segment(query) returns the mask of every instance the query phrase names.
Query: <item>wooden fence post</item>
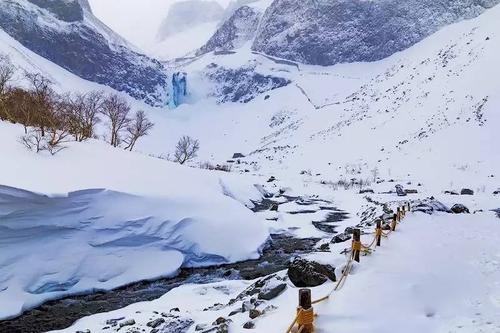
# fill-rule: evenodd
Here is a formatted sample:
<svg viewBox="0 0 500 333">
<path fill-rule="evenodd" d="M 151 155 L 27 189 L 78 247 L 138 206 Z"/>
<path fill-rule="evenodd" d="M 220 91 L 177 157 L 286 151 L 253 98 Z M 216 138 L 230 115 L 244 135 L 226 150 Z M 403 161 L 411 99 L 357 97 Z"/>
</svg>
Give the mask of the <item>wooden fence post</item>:
<svg viewBox="0 0 500 333">
<path fill-rule="evenodd" d="M 361 230 L 359 229 L 354 229 L 353 232 L 353 243 L 352 248 L 353 254 L 353 258 L 355 261 L 360 262 L 361 241 L 360 237 L 361 235 Z"/>
<path fill-rule="evenodd" d="M 376 246 L 381 246 L 382 230 L 382 224 L 381 220 L 377 220 L 376 223 Z"/>
<path fill-rule="evenodd" d="M 312 312 L 311 290 L 307 288 L 301 288 L 303 289 L 299 289 L 299 311 Z M 307 323 L 305 324 L 299 323 L 300 327 L 299 326 L 299 330 L 302 326 L 301 333 L 313 333 L 314 329 L 314 327 L 312 323 Z"/>
<path fill-rule="evenodd" d="M 396 227 L 398 219 L 398 214 L 394 214 L 393 217 L 391 224 L 391 230 L 394 231 L 396 230 Z"/>
</svg>

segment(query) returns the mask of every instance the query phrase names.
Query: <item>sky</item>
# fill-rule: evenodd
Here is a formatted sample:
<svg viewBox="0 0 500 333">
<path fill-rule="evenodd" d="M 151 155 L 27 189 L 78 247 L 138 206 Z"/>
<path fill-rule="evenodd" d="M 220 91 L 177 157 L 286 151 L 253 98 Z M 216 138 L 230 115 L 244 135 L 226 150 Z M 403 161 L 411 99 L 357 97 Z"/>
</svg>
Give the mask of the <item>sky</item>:
<svg viewBox="0 0 500 333">
<path fill-rule="evenodd" d="M 170 5 L 180 0 L 89 0 L 94 13 L 98 18 L 115 31 L 140 48 L 145 49 L 151 46 L 154 42 L 159 28 L 162 22 L 167 15 Z M 216 0 L 224 6 L 228 4 L 231 0 Z"/>
</svg>

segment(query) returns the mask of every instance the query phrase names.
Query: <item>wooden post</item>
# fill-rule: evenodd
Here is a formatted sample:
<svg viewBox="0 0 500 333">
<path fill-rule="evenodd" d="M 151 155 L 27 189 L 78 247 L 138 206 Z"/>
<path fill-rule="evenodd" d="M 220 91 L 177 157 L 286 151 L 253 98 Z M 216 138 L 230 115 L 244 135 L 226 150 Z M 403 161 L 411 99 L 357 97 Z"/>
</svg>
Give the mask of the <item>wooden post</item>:
<svg viewBox="0 0 500 333">
<path fill-rule="evenodd" d="M 361 240 L 360 238 L 361 234 L 361 230 L 359 229 L 354 229 L 353 232 L 353 259 L 358 262 L 360 262 L 360 244 Z"/>
<path fill-rule="evenodd" d="M 401 211 L 400 207 L 397 207 L 397 222 L 400 222 L 401 218 Z"/>
<path fill-rule="evenodd" d="M 382 230 L 382 224 L 381 220 L 377 220 L 376 223 L 376 246 L 381 246 Z"/>
<path fill-rule="evenodd" d="M 408 212 L 411 212 L 411 205 L 409 201 L 407 204 L 407 208 Z"/>
<path fill-rule="evenodd" d="M 299 289 L 299 309 L 306 310 L 311 310 L 312 306 L 311 295 L 311 290 L 307 288 L 301 288 L 303 289 Z M 302 326 L 302 328 L 301 333 L 313 333 L 314 329 L 313 325 L 311 324 L 306 324 Z"/>
<path fill-rule="evenodd" d="M 391 230 L 394 231 L 396 230 L 396 226 L 397 222 L 398 214 L 394 214 L 393 219 L 391 223 Z"/>
</svg>

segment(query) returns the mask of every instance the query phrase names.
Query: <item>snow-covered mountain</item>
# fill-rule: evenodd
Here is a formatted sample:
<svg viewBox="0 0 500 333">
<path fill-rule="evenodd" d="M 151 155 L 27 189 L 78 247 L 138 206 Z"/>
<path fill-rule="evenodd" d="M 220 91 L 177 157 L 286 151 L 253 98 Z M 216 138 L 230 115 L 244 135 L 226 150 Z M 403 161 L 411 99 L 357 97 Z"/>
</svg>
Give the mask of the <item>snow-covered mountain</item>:
<svg viewBox="0 0 500 333">
<path fill-rule="evenodd" d="M 394 53 L 405 49 L 433 33 L 442 27 L 462 19 L 475 17 L 499 2 L 498 0 L 408 0 L 404 1 L 396 0 L 367 1 L 361 0 L 275 0 L 267 10 L 260 25 L 252 49 L 269 55 L 314 65 L 330 65 L 338 63 L 380 60 Z"/>
<path fill-rule="evenodd" d="M 108 28 L 91 13 L 89 3 L 85 0 L 49 0 L 45 1 L 33 0 L 5 0 L 0 3 L 0 28 L 29 49 L 75 74 L 85 79 L 109 86 L 119 91 L 125 92 L 137 99 L 143 100 L 152 105 L 165 105 L 167 98 L 167 75 L 163 67 L 160 63 L 137 52 L 124 40 Z"/>
</svg>

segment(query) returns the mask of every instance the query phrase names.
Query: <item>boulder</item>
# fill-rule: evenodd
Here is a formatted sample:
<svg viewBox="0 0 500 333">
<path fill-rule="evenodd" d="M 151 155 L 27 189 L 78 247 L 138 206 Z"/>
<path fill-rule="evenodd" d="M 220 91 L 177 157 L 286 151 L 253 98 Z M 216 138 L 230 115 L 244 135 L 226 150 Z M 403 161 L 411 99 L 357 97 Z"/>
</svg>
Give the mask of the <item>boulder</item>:
<svg viewBox="0 0 500 333">
<path fill-rule="evenodd" d="M 241 153 L 234 153 L 232 157 L 232 159 L 244 158 L 246 156 Z"/>
<path fill-rule="evenodd" d="M 455 191 L 451 190 L 447 190 L 443 193 L 451 195 L 459 195 L 459 193 Z"/>
<path fill-rule="evenodd" d="M 412 211 L 417 212 L 423 212 L 428 214 L 432 214 L 434 212 L 445 212 L 449 213 L 450 209 L 442 203 L 436 200 L 432 199 L 427 199 L 421 201 L 414 204 L 412 208 Z"/>
<path fill-rule="evenodd" d="M 250 321 L 246 322 L 243 326 L 243 328 L 248 329 L 252 329 L 256 326 L 255 325 L 252 321 Z"/>
<path fill-rule="evenodd" d="M 331 242 L 332 243 L 341 243 L 347 241 L 351 239 L 350 233 L 346 232 L 335 235 L 332 239 Z"/>
<path fill-rule="evenodd" d="M 396 192 L 398 196 L 406 196 L 407 194 L 401 185 L 396 185 L 395 188 L 396 188 Z"/>
<path fill-rule="evenodd" d="M 120 323 L 119 326 L 121 328 L 127 326 L 131 326 L 136 324 L 134 323 L 136 323 L 134 319 L 130 319 Z"/>
<path fill-rule="evenodd" d="M 286 283 L 279 283 L 277 284 L 270 284 L 262 288 L 258 295 L 258 298 L 264 300 L 269 300 L 273 299 L 281 294 L 286 288 Z"/>
<path fill-rule="evenodd" d="M 249 317 L 250 319 L 254 319 L 258 317 L 262 314 L 261 311 L 260 311 L 256 309 L 251 309 L 249 312 Z"/>
<path fill-rule="evenodd" d="M 469 209 L 464 205 L 462 204 L 456 204 L 452 206 L 451 211 L 456 214 L 470 213 Z"/>
<path fill-rule="evenodd" d="M 367 188 L 369 189 L 361 189 L 359 192 L 359 194 L 374 193 L 374 191 L 375 190 L 371 189 Z"/>
<path fill-rule="evenodd" d="M 462 195 L 474 195 L 474 191 L 470 189 L 466 188 L 463 188 L 460 193 Z"/>
<path fill-rule="evenodd" d="M 296 258 L 290 265 L 288 269 L 288 276 L 294 285 L 298 287 L 314 287 L 320 285 L 324 283 L 329 279 L 332 281 L 336 281 L 335 268 L 330 265 L 325 265 L 312 261 L 300 258 Z"/>
<path fill-rule="evenodd" d="M 147 325 L 148 327 L 155 328 L 159 326 L 165 322 L 165 319 L 163 318 L 158 318 L 156 319 L 151 321 L 147 323 Z"/>
</svg>

